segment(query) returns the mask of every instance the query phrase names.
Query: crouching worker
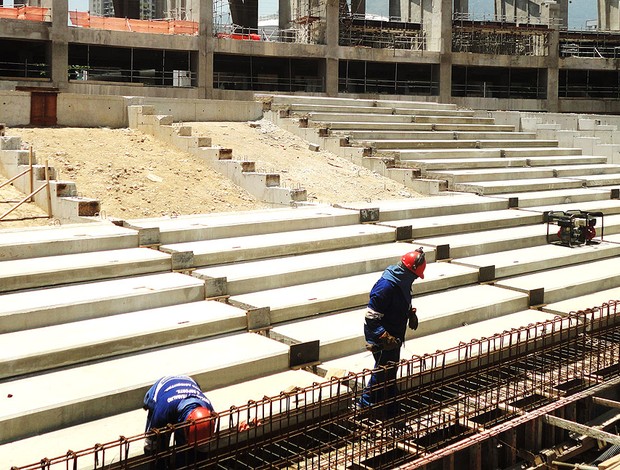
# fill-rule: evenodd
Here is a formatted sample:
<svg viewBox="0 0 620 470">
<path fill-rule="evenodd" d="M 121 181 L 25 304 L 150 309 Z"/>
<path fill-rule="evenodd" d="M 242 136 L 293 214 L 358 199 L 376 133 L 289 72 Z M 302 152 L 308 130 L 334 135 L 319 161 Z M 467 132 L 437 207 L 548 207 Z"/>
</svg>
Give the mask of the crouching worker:
<svg viewBox="0 0 620 470">
<path fill-rule="evenodd" d="M 209 420 L 210 415 L 216 416 L 213 406 L 196 382 L 192 378 L 185 376 L 166 376 L 155 382 L 147 392 L 144 398 L 144 409 L 148 411 L 145 433 L 148 433 L 154 429 L 187 422 L 198 421 L 190 426 L 175 431 L 174 437 L 176 446 L 187 444 L 193 446 L 203 444 L 213 435 L 215 428 L 215 419 Z M 147 436 L 144 447 L 145 454 L 151 454 L 168 449 L 170 436 L 166 433 Z"/>
<path fill-rule="evenodd" d="M 358 403 L 361 408 L 368 407 L 380 402 L 385 402 L 382 412 L 389 418 L 396 416 L 399 410 L 396 401 L 397 389 L 396 384 L 397 364 L 400 360 L 400 348 L 404 342 L 407 326 L 416 331 L 418 324 L 416 310 L 412 305 L 412 284 L 418 278 L 424 279 L 426 264 L 425 255 L 421 247 L 404 255 L 399 263 L 387 267 L 370 292 L 364 327 L 364 333 L 367 344 L 366 349 L 372 353 L 375 361 L 374 371 L 369 380 Z"/>
</svg>

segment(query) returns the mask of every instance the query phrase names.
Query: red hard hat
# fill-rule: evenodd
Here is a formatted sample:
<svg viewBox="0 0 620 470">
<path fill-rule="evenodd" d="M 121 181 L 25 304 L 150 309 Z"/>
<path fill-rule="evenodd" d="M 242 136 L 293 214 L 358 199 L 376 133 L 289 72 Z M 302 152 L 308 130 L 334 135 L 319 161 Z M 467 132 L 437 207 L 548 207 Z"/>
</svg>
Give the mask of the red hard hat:
<svg viewBox="0 0 620 470">
<path fill-rule="evenodd" d="M 425 255 L 423 251 L 422 246 L 414 251 L 407 253 L 401 257 L 401 261 L 403 265 L 418 276 L 419 278 L 424 279 L 424 272 L 426 265 Z"/>
<path fill-rule="evenodd" d="M 213 435 L 215 427 L 215 419 L 207 419 L 213 414 L 208 408 L 202 407 L 197 407 L 190 412 L 186 419 L 187 422 L 196 422 L 185 429 L 186 438 L 189 445 L 193 446 L 197 443 L 200 445 L 209 439 Z"/>
</svg>

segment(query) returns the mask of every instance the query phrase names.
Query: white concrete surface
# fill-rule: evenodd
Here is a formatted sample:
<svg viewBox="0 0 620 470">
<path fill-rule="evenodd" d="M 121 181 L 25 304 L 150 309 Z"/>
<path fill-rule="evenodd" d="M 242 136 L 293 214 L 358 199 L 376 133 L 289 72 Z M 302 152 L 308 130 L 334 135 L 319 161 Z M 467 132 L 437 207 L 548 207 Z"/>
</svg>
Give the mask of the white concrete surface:
<svg viewBox="0 0 620 470">
<path fill-rule="evenodd" d="M 518 207 L 525 208 L 546 205 L 578 203 L 599 200 L 605 200 L 610 198 L 610 191 L 603 188 L 577 188 L 573 189 L 564 189 L 543 191 L 511 192 L 489 196 L 491 198 L 505 199 L 514 198 L 518 198 Z"/>
<path fill-rule="evenodd" d="M 566 315 L 570 313 L 589 309 L 597 307 L 601 307 L 604 303 L 611 301 L 620 301 L 620 287 L 603 290 L 575 298 L 571 298 L 566 300 L 550 303 L 542 307 L 541 311 L 559 315 Z"/>
</svg>

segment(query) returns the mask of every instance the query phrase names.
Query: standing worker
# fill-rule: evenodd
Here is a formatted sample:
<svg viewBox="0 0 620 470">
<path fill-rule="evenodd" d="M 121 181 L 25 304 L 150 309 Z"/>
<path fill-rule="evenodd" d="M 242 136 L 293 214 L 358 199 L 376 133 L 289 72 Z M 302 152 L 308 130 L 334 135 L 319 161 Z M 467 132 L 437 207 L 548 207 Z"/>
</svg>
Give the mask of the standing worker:
<svg viewBox="0 0 620 470">
<path fill-rule="evenodd" d="M 400 360 L 400 349 L 404 341 L 407 325 L 414 330 L 419 326 L 415 308 L 411 306 L 412 296 L 412 284 L 418 278 L 424 279 L 426 264 L 425 255 L 421 247 L 413 251 L 405 254 L 398 264 L 387 267 L 380 278 L 372 288 L 365 318 L 364 331 L 367 350 L 371 351 L 375 360 L 374 371 L 361 396 L 358 405 L 362 408 L 387 400 L 385 412 L 387 418 L 396 416 L 398 412 L 396 397 L 398 391 L 396 385 L 397 364 Z M 393 367 L 384 367 L 392 363 Z"/>
<path fill-rule="evenodd" d="M 212 436 L 215 428 L 215 420 L 205 419 L 214 414 L 214 407 L 195 381 L 187 376 L 166 376 L 155 382 L 147 392 L 144 398 L 144 409 L 148 411 L 146 426 L 147 433 L 156 428 L 162 428 L 170 424 L 174 425 L 185 422 L 200 421 L 191 426 L 175 431 L 174 436 L 176 445 L 203 443 Z M 166 433 L 146 436 L 144 448 L 145 454 L 153 454 L 168 448 L 170 436 Z"/>
</svg>

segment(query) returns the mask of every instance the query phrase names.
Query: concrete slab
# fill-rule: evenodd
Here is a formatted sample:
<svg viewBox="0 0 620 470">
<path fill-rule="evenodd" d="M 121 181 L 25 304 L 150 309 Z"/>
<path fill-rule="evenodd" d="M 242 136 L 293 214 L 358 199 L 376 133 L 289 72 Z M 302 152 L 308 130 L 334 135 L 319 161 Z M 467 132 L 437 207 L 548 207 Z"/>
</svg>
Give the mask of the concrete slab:
<svg viewBox="0 0 620 470">
<path fill-rule="evenodd" d="M 192 376 L 200 383 L 209 384 L 209 388 L 218 388 L 251 379 L 289 370 L 289 347 L 259 335 L 250 333 L 240 333 L 220 338 L 209 339 L 78 367 L 4 382 L 0 384 L 0 392 L 4 405 L 0 409 L 0 444 L 137 409 L 142 406 L 143 396 L 155 380 L 164 375 L 183 374 Z"/>
<path fill-rule="evenodd" d="M 454 259 L 450 262 L 477 269 L 492 268 L 496 279 L 565 266 L 576 265 L 596 260 L 620 257 L 620 244 L 602 242 L 596 245 L 584 245 L 572 247 L 568 247 L 551 244 L 504 251 L 463 258 Z"/>
<path fill-rule="evenodd" d="M 496 286 L 514 290 L 525 293 L 530 296 L 530 305 L 542 305 L 578 297 L 599 291 L 614 288 L 620 286 L 620 262 L 617 257 L 608 259 L 582 263 L 578 265 L 552 269 L 542 272 L 518 276 L 497 281 Z"/>
<path fill-rule="evenodd" d="M 485 337 L 487 338 L 519 326 L 525 326 L 531 323 L 541 322 L 552 319 L 554 315 L 534 310 L 524 310 L 505 315 L 463 326 L 457 326 L 449 330 L 423 336 L 416 336 L 406 341 L 401 352 L 401 358 L 406 359 L 415 356 L 423 356 L 427 354 L 432 354 L 440 350 L 446 350 L 457 346 L 461 343 Z M 348 373 L 357 373 L 374 368 L 374 360 L 372 354 L 363 352 L 325 362 L 318 366 L 318 372 L 322 375 L 342 375 Z"/>
<path fill-rule="evenodd" d="M 193 253 L 193 266 L 204 266 L 234 262 L 324 251 L 393 242 L 397 240 L 397 234 L 394 228 L 365 224 L 343 226 L 240 237 L 165 245 L 160 246 L 160 250 L 167 253 L 180 253 L 189 252 Z"/>
<path fill-rule="evenodd" d="M 542 307 L 541 310 L 551 314 L 566 315 L 572 312 L 581 311 L 597 307 L 601 307 L 603 304 L 613 300 L 620 301 L 620 287 L 600 291 L 574 298 L 548 304 Z"/>
<path fill-rule="evenodd" d="M 368 302 L 370 290 L 376 281 L 380 278 L 382 271 L 304 284 L 277 289 L 265 290 L 253 293 L 231 296 L 228 301 L 234 305 L 248 305 L 255 308 L 269 307 L 270 320 L 272 325 L 331 312 L 365 306 Z M 415 282 L 414 289 L 415 295 L 419 295 L 459 286 L 474 284 L 478 282 L 479 274 L 478 270 L 448 263 L 428 263 L 425 273 L 425 279 L 420 279 Z"/>
<path fill-rule="evenodd" d="M 367 247 L 363 247 L 281 258 L 240 263 L 197 269 L 192 274 L 200 279 L 205 279 L 207 297 L 226 295 L 235 295 L 342 277 L 381 270 L 399 260 L 402 255 L 417 247 L 408 243 L 391 243 Z M 428 262 L 434 261 L 434 251 L 426 254 Z"/>
<path fill-rule="evenodd" d="M 436 197 L 392 200 L 382 200 L 367 202 L 353 202 L 341 204 L 337 206 L 357 211 L 369 211 L 373 209 L 379 209 L 379 222 L 424 217 L 460 214 L 485 211 L 508 209 L 508 200 L 499 203 L 497 198 L 487 198 L 469 194 L 461 194 L 449 192 Z"/>
<path fill-rule="evenodd" d="M 586 175 L 572 176 L 570 177 L 582 182 L 586 186 L 590 187 L 605 186 L 616 185 L 620 185 L 620 173 L 612 173 L 610 174 Z"/>
<path fill-rule="evenodd" d="M 575 188 L 573 189 L 564 189 L 536 191 L 517 193 L 510 192 L 504 194 L 490 195 L 489 198 L 495 198 L 508 200 L 513 199 L 517 203 L 519 208 L 526 208 L 547 205 L 578 203 L 586 202 L 590 201 L 610 199 L 611 192 L 603 188 Z"/>
<path fill-rule="evenodd" d="M 442 123 L 398 122 L 377 121 L 373 122 L 346 121 L 336 122 L 308 119 L 308 127 L 329 129 L 334 132 L 343 131 L 381 130 L 386 131 L 438 131 L 491 132 L 514 132 L 514 126 L 507 125 L 485 124 L 451 123 Z"/>
<path fill-rule="evenodd" d="M 415 108 L 432 109 L 457 109 L 457 105 L 446 103 L 440 103 L 423 101 L 395 100 L 384 100 L 322 97 L 298 95 L 284 95 L 254 94 L 256 100 L 270 102 L 272 106 L 285 106 L 292 103 L 302 103 L 326 105 L 333 105 L 344 104 L 354 106 L 393 107 L 397 106 L 403 108 L 411 107 Z"/>
<path fill-rule="evenodd" d="M 471 192 L 482 195 L 488 195 L 512 192 L 523 192 L 577 188 L 583 186 L 582 181 L 574 179 L 562 178 L 541 178 L 537 179 L 531 179 L 508 181 L 482 181 L 470 183 L 454 183 L 454 190 L 466 192 Z"/>
<path fill-rule="evenodd" d="M 523 167 L 536 167 L 565 165 L 582 164 L 601 164 L 606 162 L 606 157 L 580 156 L 562 156 L 560 157 L 554 157 L 531 159 L 523 157 L 517 158 L 458 158 L 407 160 L 407 166 L 414 166 L 421 169 L 423 176 L 427 175 L 429 171 L 438 170 L 452 170 L 475 169 L 500 168 Z"/>
<path fill-rule="evenodd" d="M 298 230 L 356 224 L 360 222 L 359 213 L 326 205 L 317 206 L 229 213 L 204 214 L 200 215 L 130 220 L 126 222 L 129 226 L 140 228 L 150 228 L 158 231 L 158 238 L 157 243 L 166 244 L 271 233 Z"/>
<path fill-rule="evenodd" d="M 5 292 L 31 288 L 98 280 L 110 278 L 168 271 L 172 268 L 171 255 L 146 248 L 129 248 L 127 249 L 53 256 L 49 257 L 12 260 L 0 262 L 0 292 Z"/>
<path fill-rule="evenodd" d="M 527 207 L 522 210 L 526 210 L 538 212 L 558 211 L 579 210 L 589 212 L 602 212 L 606 216 L 620 213 L 620 200 L 614 199 L 608 199 L 604 200 L 590 201 L 575 203 L 557 204 Z M 597 225 L 600 225 L 600 221 L 597 220 Z"/>
<path fill-rule="evenodd" d="M 478 231 L 493 228 L 498 228 L 513 227 L 523 225 L 530 225 L 536 223 L 542 223 L 543 219 L 543 215 L 530 212 L 508 209 L 503 210 L 479 212 L 413 219 L 407 219 L 382 222 L 382 224 L 399 227 L 405 225 L 411 225 L 412 229 L 412 237 L 417 240 L 419 238 L 425 238 L 440 235 Z"/>
<path fill-rule="evenodd" d="M 138 231 L 117 226 L 108 222 L 101 223 L 77 224 L 55 227 L 32 227 L 27 230 L 21 229 L 6 229 L 0 230 L 0 261 L 49 256 L 95 251 L 100 251 L 138 247 Z"/>
<path fill-rule="evenodd" d="M 91 361 L 137 351 L 142 351 L 166 345 L 246 330 L 247 326 L 246 311 L 221 302 L 204 300 L 199 302 L 194 302 L 134 312 L 40 328 L 21 331 L 0 335 L 0 340 L 4 346 L 0 352 L 0 379 L 38 372 L 58 367 Z"/>
<path fill-rule="evenodd" d="M 375 148 L 379 150 L 392 149 L 408 149 L 427 148 L 431 149 L 435 148 L 446 149 L 461 149 L 500 148 L 516 148 L 523 147 L 530 148 L 535 147 L 554 148 L 554 141 L 520 139 L 474 140 L 407 140 L 403 139 L 391 140 L 385 140 L 373 139 L 371 140 L 363 140 L 356 143 L 359 145 Z M 355 145 L 355 141 L 350 142 Z"/>
<path fill-rule="evenodd" d="M 499 169 L 493 168 L 485 168 L 435 171 L 428 171 L 425 176 L 436 179 L 445 179 L 448 183 L 449 187 L 453 187 L 457 183 L 461 183 L 483 181 L 493 181 L 525 179 L 546 178 L 550 178 L 554 177 L 554 169 L 543 167 L 535 167 L 533 168 L 503 168 Z"/>
<path fill-rule="evenodd" d="M 204 282 L 193 277 L 177 273 L 163 273 L 112 280 L 4 294 L 0 303 L 0 333 L 5 333 L 106 316 L 146 309 L 197 301 L 205 299 Z"/>
<path fill-rule="evenodd" d="M 121 436 L 131 437 L 143 434 L 146 420 L 146 413 L 139 405 L 134 410 L 78 425 L 32 437 L 0 446 L 0 460 L 5 466 L 14 467 L 24 466 L 48 458 L 66 455 L 68 448 L 76 451 L 93 447 L 97 443 L 115 442 Z M 231 386 L 214 389 L 209 388 L 207 383 L 201 384 L 217 411 L 226 410 L 233 406 L 240 406 L 251 400 L 257 401 L 266 396 L 278 396 L 282 392 L 296 388 L 303 388 L 323 380 L 319 376 L 303 370 L 295 370 L 275 374 Z M 139 440 L 129 446 L 128 457 L 143 455 L 143 441 Z M 77 469 L 89 470 L 95 467 L 95 461 L 80 456 Z M 280 409 L 288 409 L 284 403 Z M 227 422 L 220 425 L 226 426 Z"/>
<path fill-rule="evenodd" d="M 527 295 L 488 285 L 477 285 L 444 292 L 414 297 L 413 303 L 416 307 L 420 323 L 417 331 L 408 330 L 406 339 L 411 341 L 415 338 L 443 331 L 469 323 L 477 322 L 527 309 Z M 352 311 L 317 317 L 274 327 L 270 332 L 272 338 L 284 338 L 294 342 L 306 343 L 320 340 L 320 361 L 323 362 L 365 351 L 365 343 L 363 328 L 365 308 Z M 459 302 L 453 302 L 457 297 Z"/>
<path fill-rule="evenodd" d="M 360 141 L 364 140 L 377 141 L 424 140 L 437 140 L 441 141 L 460 140 L 494 140 L 505 139 L 509 140 L 520 139 L 536 139 L 535 133 L 510 132 L 490 131 L 423 131 L 401 130 L 397 131 L 391 130 L 354 130 L 345 134 L 352 140 Z"/>
</svg>

